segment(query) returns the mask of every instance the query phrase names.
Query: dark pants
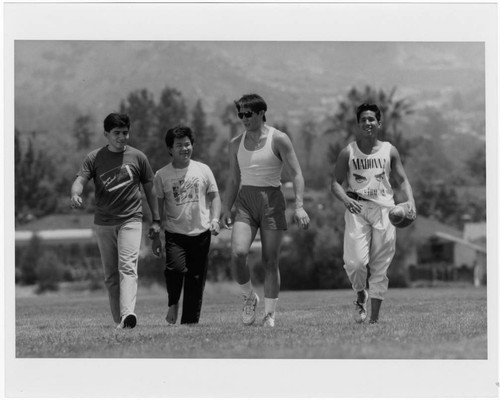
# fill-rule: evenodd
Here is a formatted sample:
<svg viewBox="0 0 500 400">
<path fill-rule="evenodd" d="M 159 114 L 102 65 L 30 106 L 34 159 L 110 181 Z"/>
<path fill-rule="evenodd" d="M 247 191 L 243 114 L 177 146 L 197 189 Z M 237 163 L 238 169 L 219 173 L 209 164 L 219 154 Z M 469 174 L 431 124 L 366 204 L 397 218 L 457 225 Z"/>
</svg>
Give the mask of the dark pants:
<svg viewBox="0 0 500 400">
<path fill-rule="evenodd" d="M 173 233 L 165 231 L 166 243 L 166 267 L 164 272 L 168 297 L 168 305 L 170 306 L 178 303 L 180 298 L 181 292 L 184 284 L 183 304 L 182 311 L 181 324 L 187 324 L 198 323 L 201 311 L 204 287 L 206 280 L 208 260 L 208 255 L 211 239 L 211 235 L 210 230 L 196 236 L 190 236 Z M 186 266 L 188 272 L 184 273 L 179 272 Z"/>
</svg>

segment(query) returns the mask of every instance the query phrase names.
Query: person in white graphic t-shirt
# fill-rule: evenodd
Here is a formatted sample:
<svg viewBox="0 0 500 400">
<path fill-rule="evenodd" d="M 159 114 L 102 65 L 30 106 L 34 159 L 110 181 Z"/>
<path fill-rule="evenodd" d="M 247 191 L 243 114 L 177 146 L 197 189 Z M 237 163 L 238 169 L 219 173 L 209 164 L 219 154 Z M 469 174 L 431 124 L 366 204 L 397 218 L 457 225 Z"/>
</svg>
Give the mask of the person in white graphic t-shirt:
<svg viewBox="0 0 500 400">
<path fill-rule="evenodd" d="M 220 229 L 219 220 L 221 205 L 217 184 L 210 168 L 205 164 L 191 159 L 195 137 L 191 127 L 180 125 L 168 130 L 165 139 L 167 149 L 173 161 L 157 171 L 154 178 L 154 185 L 160 216 L 165 232 L 165 247 L 166 263 L 164 273 L 168 297 L 168 310 L 165 321 L 174 325 L 177 321 L 181 292 L 183 292 L 183 302 L 181 324 L 197 324 L 200 318 L 203 296 L 207 273 L 208 257 L 212 235 L 217 235 Z M 153 234 L 153 253 L 158 256 L 161 250 L 161 240 L 158 234 Z"/>
<path fill-rule="evenodd" d="M 287 226 L 285 215 L 286 204 L 281 188 L 281 173 L 284 165 L 291 174 L 295 195 L 295 208 L 294 219 L 301 228 L 307 229 L 310 221 L 303 207 L 304 180 L 300 166 L 290 139 L 286 134 L 266 124 L 267 105 L 262 97 L 256 94 L 248 94 L 235 101 L 238 117 L 242 120 L 245 131 L 230 142 L 229 149 L 230 170 L 223 203 L 222 226 L 228 228 L 231 224 L 231 208 L 235 203 L 236 212 L 232 229 L 232 267 L 233 275 L 241 290 L 244 300 L 242 318 L 245 325 L 252 325 L 256 318 L 256 309 L 259 299 L 252 285 L 247 259 L 250 247 L 259 229 L 262 243 L 262 259 L 265 270 L 264 295 L 265 307 L 262 325 L 268 327 L 275 327 L 275 312 L 280 290 L 279 257 L 280 246 Z"/>
<path fill-rule="evenodd" d="M 351 143 L 340 152 L 335 168 L 331 188 L 332 193 L 346 206 L 344 242 L 344 267 L 358 298 L 354 301 L 355 321 L 364 322 L 367 317 L 368 298 L 371 298 L 371 311 L 369 323 L 378 323 L 380 307 L 388 288 L 387 272 L 396 251 L 396 236 L 395 227 L 389 222 L 389 212 L 394 206 L 393 189 L 389 180 L 391 176 L 395 178 L 409 205 L 410 213 L 416 215 L 415 203 L 411 186 L 406 175 L 398 150 L 391 143 L 380 141 L 377 136 L 382 126 L 380 109 L 377 105 L 364 103 L 357 108 L 358 129 L 355 141 Z M 370 274 L 368 280 L 368 267 Z"/>
</svg>

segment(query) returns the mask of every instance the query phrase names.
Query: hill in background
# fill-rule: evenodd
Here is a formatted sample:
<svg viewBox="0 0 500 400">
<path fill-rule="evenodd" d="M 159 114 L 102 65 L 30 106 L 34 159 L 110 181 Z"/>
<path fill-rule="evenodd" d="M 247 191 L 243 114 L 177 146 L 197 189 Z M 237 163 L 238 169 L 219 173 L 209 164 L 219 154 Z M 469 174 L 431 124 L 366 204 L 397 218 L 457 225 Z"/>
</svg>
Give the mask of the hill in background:
<svg viewBox="0 0 500 400">
<path fill-rule="evenodd" d="M 262 94 L 269 106 L 268 119 L 270 124 L 285 124 L 293 138 L 300 140 L 300 124 L 308 118 L 320 124 L 335 112 L 339 102 L 353 86 L 361 90 L 367 85 L 389 92 L 397 87 L 397 98 L 405 98 L 413 103 L 416 111 L 405 124 L 405 134 L 409 137 L 429 137 L 442 142 L 444 147 L 458 160 L 466 160 L 485 141 L 485 80 L 484 45 L 479 43 L 403 42 L 335 42 L 143 41 L 15 41 L 15 127 L 23 133 L 38 132 L 38 141 L 55 154 L 74 147 L 73 129 L 76 118 L 84 114 L 92 116 L 97 140 L 101 145 L 102 120 L 110 112 L 115 111 L 130 92 L 145 88 L 158 99 L 165 86 L 179 89 L 190 108 L 200 99 L 207 114 L 207 122 L 215 125 L 219 137 L 228 137 L 227 129 L 221 125 L 219 116 L 227 105 L 244 93 L 255 92 Z M 332 138 L 317 132 L 315 162 L 324 163 L 324 152 Z"/>
<path fill-rule="evenodd" d="M 435 103 L 449 97 L 467 100 L 467 109 L 484 113 L 484 49 L 482 45 L 471 43 L 401 43 L 333 42 L 227 42 L 101 41 L 17 41 L 15 49 L 15 79 L 16 125 L 20 130 L 53 129 L 54 117 L 71 111 L 96 115 L 97 120 L 119 104 L 132 90 L 147 88 L 157 97 L 166 85 L 179 89 L 191 104 L 200 98 L 209 114 L 216 112 L 219 103 L 227 104 L 244 93 L 254 91 L 262 94 L 268 100 L 273 115 L 281 118 L 297 112 L 331 113 L 336 100 L 352 87 L 362 87 L 366 85 L 389 89 L 397 86 L 400 96 L 410 97 L 420 105 Z"/>
</svg>

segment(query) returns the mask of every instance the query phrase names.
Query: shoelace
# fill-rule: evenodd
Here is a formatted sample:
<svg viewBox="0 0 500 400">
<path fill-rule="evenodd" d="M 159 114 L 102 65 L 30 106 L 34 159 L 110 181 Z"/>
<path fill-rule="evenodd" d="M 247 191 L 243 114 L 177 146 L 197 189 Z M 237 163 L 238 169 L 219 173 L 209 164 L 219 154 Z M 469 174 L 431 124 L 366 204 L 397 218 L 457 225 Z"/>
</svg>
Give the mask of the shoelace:
<svg viewBox="0 0 500 400">
<path fill-rule="evenodd" d="M 361 303 L 357 302 L 359 301 L 354 301 L 353 304 L 363 310 L 365 310 L 365 306 Z"/>
<path fill-rule="evenodd" d="M 243 309 L 246 314 L 250 314 L 254 312 L 255 308 L 255 297 L 253 296 L 244 296 L 244 305 Z"/>
</svg>

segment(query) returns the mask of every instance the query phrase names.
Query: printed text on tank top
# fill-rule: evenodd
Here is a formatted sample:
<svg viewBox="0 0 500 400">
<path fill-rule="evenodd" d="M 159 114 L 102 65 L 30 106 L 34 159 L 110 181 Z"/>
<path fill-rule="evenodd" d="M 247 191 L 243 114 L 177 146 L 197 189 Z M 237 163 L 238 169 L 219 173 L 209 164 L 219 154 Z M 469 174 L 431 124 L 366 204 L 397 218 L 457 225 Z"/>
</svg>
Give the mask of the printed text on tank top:
<svg viewBox="0 0 500 400">
<path fill-rule="evenodd" d="M 359 146 L 359 142 L 354 142 L 349 145 L 350 151 L 349 162 L 348 185 L 348 191 L 353 192 L 359 196 L 377 203 L 381 205 L 390 206 L 394 205 L 393 192 L 389 179 L 391 168 L 391 164 L 390 155 L 392 147 L 390 143 L 378 141 L 371 149 L 370 154 L 366 154 Z M 364 142 L 363 150 L 369 151 L 369 147 Z"/>
</svg>

